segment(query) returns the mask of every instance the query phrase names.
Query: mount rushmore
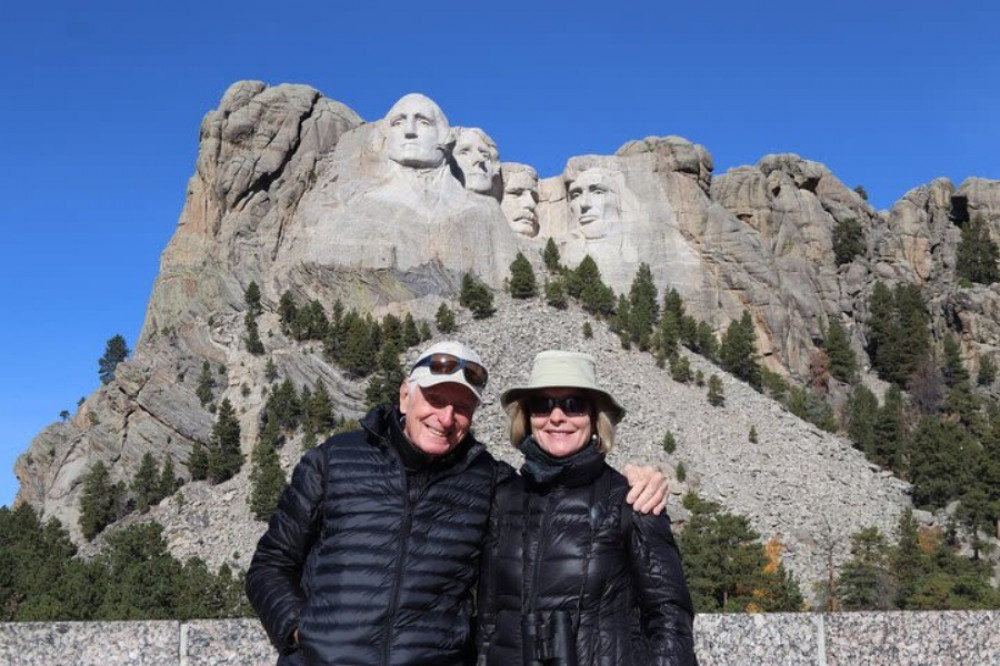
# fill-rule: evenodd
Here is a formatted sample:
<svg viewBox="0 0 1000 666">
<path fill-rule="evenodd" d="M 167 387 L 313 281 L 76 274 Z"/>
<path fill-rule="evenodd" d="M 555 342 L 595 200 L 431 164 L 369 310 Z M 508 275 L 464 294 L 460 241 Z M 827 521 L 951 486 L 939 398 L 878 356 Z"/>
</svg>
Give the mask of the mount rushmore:
<svg viewBox="0 0 1000 666">
<path fill-rule="evenodd" d="M 165 250 L 133 357 L 118 366 L 114 380 L 88 396 L 70 420 L 44 428 L 16 463 L 20 500 L 60 519 L 76 538 L 82 478 L 97 459 L 107 464 L 114 480 L 130 480 L 145 452 L 172 459 L 181 477 L 193 443 L 207 441 L 215 418 L 195 396 L 198 371 L 206 360 L 223 373 L 217 399 L 229 398 L 240 415 L 243 451 L 248 454 L 259 432 L 267 360 L 298 387 L 323 381 L 342 415 L 360 415 L 365 386 L 324 359 L 321 348 L 285 337 L 278 322 L 278 302 L 287 291 L 301 304 L 315 299 L 329 311 L 335 301 L 377 317 L 390 313 L 431 321 L 441 302 L 453 303 L 466 272 L 501 293 L 518 251 L 541 270 L 541 252 L 550 238 L 570 268 L 589 254 L 614 292 L 626 293 L 641 264 L 648 264 L 660 294 L 673 287 L 682 295 L 688 312 L 718 332 L 749 311 L 763 365 L 797 383 L 809 378 L 810 360 L 831 320 L 841 321 L 863 360 L 868 297 L 876 281 L 921 284 L 936 333 L 957 328 L 968 364 L 1000 347 L 1000 290 L 988 285 L 959 289 L 954 255 L 962 221 L 980 219 L 1000 239 L 1000 181 L 971 178 L 958 186 L 943 178 L 911 190 L 888 211 L 877 211 L 821 164 L 790 154 L 772 155 L 717 176 L 709 150 L 675 135 L 626 142 L 615 154 L 571 157 L 562 174 L 542 179 L 531 165 L 501 161 L 502 150 L 482 128 L 452 126 L 439 105 L 421 94 L 405 94 L 380 120 L 365 123 L 354 111 L 307 86 L 243 81 L 233 84 L 201 124 L 199 154 L 176 231 Z M 678 450 L 698 466 L 702 493 L 751 518 L 765 537 L 782 534 L 794 553 L 792 569 L 813 580 L 824 565 L 819 543 L 835 541 L 838 559 L 846 553 L 847 535 L 872 523 L 889 532 L 906 502 L 905 484 L 868 465 L 850 443 L 800 422 L 735 380 L 726 385 L 733 405 L 725 418 L 669 381 L 650 359 L 621 349 L 616 337 L 601 332 L 585 342 L 578 333 L 584 313 L 502 301 L 494 320 L 470 322 L 457 333 L 481 350 L 494 371 L 490 395 L 477 420 L 477 432 L 500 449 L 502 412 L 492 401 L 505 384 L 519 380 L 536 351 L 554 345 L 585 348 L 616 369 L 608 373 L 634 418 L 623 426 L 623 456 L 664 461 L 656 443 L 667 430 L 689 434 Z M 217 489 L 197 484 L 184 488 L 189 513 L 170 498 L 151 515 L 168 523 L 172 547 L 217 561 L 237 549 L 247 559 L 260 528 L 245 509 L 246 471 Z M 259 321 L 266 355 L 250 355 L 243 341 L 244 294 L 251 283 L 258 284 L 265 310 Z M 833 251 L 833 228 L 848 219 L 865 230 L 865 249 L 850 262 L 838 264 Z M 746 432 L 753 423 L 769 443 L 747 449 Z M 821 514 L 831 505 L 840 508 L 835 519 Z M 297 456 L 286 446 L 286 465 Z"/>
</svg>

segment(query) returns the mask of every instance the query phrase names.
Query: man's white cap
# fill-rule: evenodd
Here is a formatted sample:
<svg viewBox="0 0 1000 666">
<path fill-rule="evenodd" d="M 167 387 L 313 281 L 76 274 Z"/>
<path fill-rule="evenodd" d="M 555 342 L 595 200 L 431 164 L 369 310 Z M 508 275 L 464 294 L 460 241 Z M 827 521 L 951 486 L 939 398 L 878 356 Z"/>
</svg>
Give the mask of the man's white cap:
<svg viewBox="0 0 1000 666">
<path fill-rule="evenodd" d="M 465 361 L 477 364 L 486 370 L 486 368 L 477 352 L 469 347 L 457 341 L 444 341 L 433 345 L 421 353 L 411 370 L 409 376 L 410 381 L 423 388 L 445 383 L 455 383 L 466 387 L 473 393 L 478 401 L 482 402 L 482 396 L 485 386 L 477 387 L 467 380 L 464 368 L 458 368 L 451 374 L 433 374 L 430 368 L 425 365 L 419 365 L 421 361 L 436 354 L 448 354 Z"/>
</svg>

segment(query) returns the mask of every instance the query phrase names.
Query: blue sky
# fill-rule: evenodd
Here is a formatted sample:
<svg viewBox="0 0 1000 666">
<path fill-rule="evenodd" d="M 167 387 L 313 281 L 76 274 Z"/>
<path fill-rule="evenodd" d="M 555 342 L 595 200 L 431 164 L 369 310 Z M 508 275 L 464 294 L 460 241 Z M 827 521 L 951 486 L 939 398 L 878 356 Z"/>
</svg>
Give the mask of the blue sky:
<svg viewBox="0 0 1000 666">
<path fill-rule="evenodd" d="M 0 385 L 0 504 L 11 504 L 18 487 L 12 464 L 41 429 L 98 387 L 97 362 L 109 338 L 120 332 L 132 347 L 139 333 L 161 253 L 174 230 L 197 153 L 199 123 L 232 82 L 243 79 L 309 84 L 372 121 L 404 93 L 419 90 L 437 101 L 455 125 L 481 126 L 496 140 L 504 160 L 532 163 L 544 177 L 559 173 L 571 155 L 612 152 L 623 142 L 651 135 L 680 135 L 705 146 L 714 156 L 717 174 L 775 152 L 794 152 L 827 165 L 847 186 L 864 185 L 877 209 L 887 208 L 910 189 L 944 175 L 957 184 L 970 175 L 1000 180 L 1000 4 L 984 2 L 747 2 L 508 2 L 498 3 L 194 2 L 7 2 L 0 11 L 0 151 L 0 305 L 6 313 L 0 331 L 4 380 Z"/>
</svg>

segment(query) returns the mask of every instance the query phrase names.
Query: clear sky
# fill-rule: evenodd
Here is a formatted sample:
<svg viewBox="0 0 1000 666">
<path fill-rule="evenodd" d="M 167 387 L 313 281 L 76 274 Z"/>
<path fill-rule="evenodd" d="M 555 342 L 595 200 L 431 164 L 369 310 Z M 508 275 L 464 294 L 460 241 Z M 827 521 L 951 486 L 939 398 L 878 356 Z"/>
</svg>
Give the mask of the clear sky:
<svg viewBox="0 0 1000 666">
<path fill-rule="evenodd" d="M 133 347 L 142 323 L 161 252 L 173 233 L 197 155 L 199 123 L 232 82 L 243 79 L 308 84 L 375 121 L 405 92 L 421 91 L 438 102 L 454 125 L 481 126 L 496 140 L 503 160 L 532 163 L 542 176 L 556 175 L 571 155 L 613 153 L 623 142 L 651 135 L 681 135 L 711 151 L 718 174 L 771 153 L 792 152 L 827 165 L 847 186 L 864 185 L 875 208 L 886 209 L 909 190 L 943 175 L 957 184 L 970 175 L 1000 180 L 1000 2 L 874 0 L 813 3 L 797 1 L 632 2 L 542 1 L 412 3 L 176 0 L 168 2 L 6 2 L 0 12 L 0 195 L 0 295 L 3 380 L 0 384 L 0 504 L 11 504 L 18 488 L 12 465 L 39 431 L 98 387 L 97 362 L 109 338 L 120 332 Z"/>
</svg>

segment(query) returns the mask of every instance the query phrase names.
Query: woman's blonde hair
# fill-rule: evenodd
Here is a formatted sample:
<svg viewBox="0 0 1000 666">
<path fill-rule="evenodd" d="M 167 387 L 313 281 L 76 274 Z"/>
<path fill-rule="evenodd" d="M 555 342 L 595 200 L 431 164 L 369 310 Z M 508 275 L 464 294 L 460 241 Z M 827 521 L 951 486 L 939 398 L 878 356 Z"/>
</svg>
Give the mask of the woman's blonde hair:
<svg viewBox="0 0 1000 666">
<path fill-rule="evenodd" d="M 611 417 L 612 411 L 605 400 L 598 394 L 588 391 L 584 391 L 590 400 L 594 408 L 591 417 L 592 430 L 597 434 L 596 449 L 603 454 L 607 454 L 613 448 L 615 441 L 615 424 Z M 509 437 L 511 445 L 519 449 L 524 439 L 530 432 L 530 416 L 525 406 L 525 401 L 531 396 L 524 396 L 512 402 L 505 409 L 509 419 Z"/>
</svg>

